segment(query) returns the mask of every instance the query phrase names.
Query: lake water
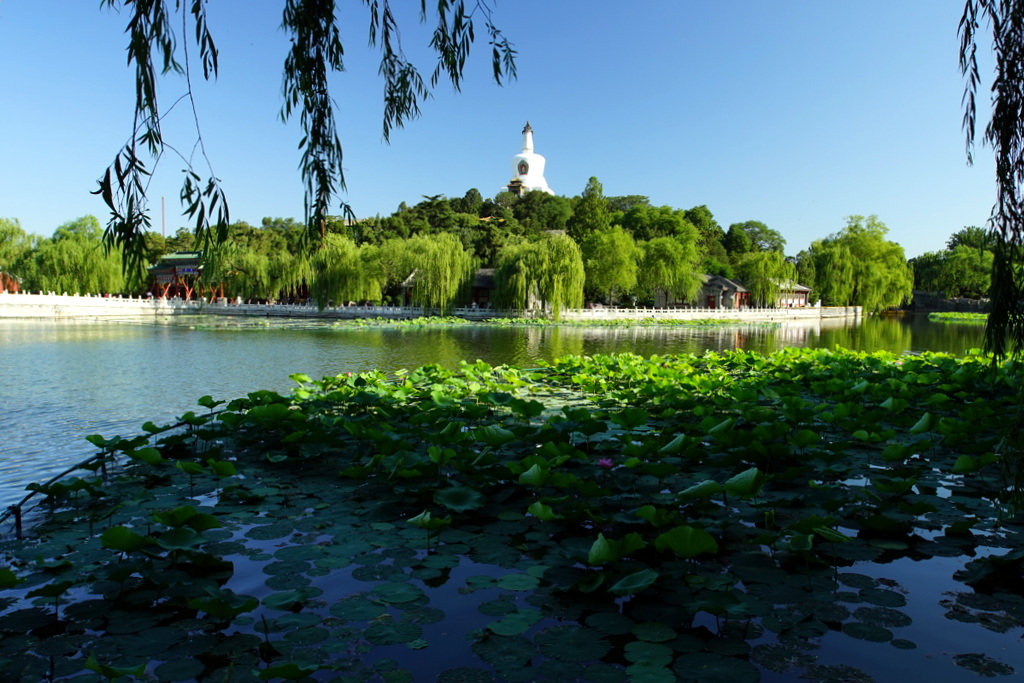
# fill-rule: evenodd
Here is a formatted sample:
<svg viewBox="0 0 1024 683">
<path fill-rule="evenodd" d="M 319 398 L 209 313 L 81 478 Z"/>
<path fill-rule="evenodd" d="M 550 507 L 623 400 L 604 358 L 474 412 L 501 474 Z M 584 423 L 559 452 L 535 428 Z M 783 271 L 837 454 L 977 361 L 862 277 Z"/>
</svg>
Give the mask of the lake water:
<svg viewBox="0 0 1024 683">
<path fill-rule="evenodd" d="M 462 360 L 536 367 L 540 362 L 568 354 L 587 355 L 627 351 L 643 355 L 700 352 L 738 348 L 767 352 L 783 347 L 843 347 L 868 351 L 918 352 L 931 350 L 960 354 L 982 345 L 982 325 L 932 323 L 922 317 L 814 322 L 776 328 L 759 325 L 679 329 L 667 328 L 498 327 L 484 326 L 356 328 L 331 326 L 330 322 L 255 321 L 209 317 L 156 324 L 18 320 L 0 320 L 0 405 L 0 509 L 22 498 L 26 483 L 48 479 L 95 452 L 83 438 L 90 434 L 134 436 L 146 420 L 161 424 L 197 408 L 196 400 L 205 395 L 229 400 L 263 388 L 287 393 L 294 386 L 288 375 L 301 372 L 315 378 L 376 369 L 391 371 L 434 363 L 454 367 Z"/>
</svg>

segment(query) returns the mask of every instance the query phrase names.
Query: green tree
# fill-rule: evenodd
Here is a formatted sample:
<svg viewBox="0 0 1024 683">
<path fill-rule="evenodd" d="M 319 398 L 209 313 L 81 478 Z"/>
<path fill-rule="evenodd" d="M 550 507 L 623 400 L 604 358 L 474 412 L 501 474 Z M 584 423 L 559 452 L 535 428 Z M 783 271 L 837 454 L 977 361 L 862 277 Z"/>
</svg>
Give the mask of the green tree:
<svg viewBox="0 0 1024 683">
<path fill-rule="evenodd" d="M 191 157 L 179 155 L 185 171 L 181 197 L 200 244 L 225 241 L 230 221 L 226 196 L 208 158 L 196 123 L 196 140 L 175 144 L 165 141 L 158 95 L 159 74 L 183 74 L 184 97 L 196 112 L 193 65 L 201 65 L 204 79 L 215 79 L 219 69 L 218 51 L 207 21 L 206 2 L 175 2 L 172 10 L 166 0 L 101 0 L 101 5 L 127 14 L 128 63 L 135 66 L 136 94 L 134 123 L 127 141 L 103 175 L 97 190 L 111 213 L 104 236 L 107 245 L 121 247 L 127 264 L 140 264 L 145 258 L 143 236 L 151 224 L 146 198 L 147 181 L 166 153 L 181 149 L 198 149 L 205 168 L 198 168 Z M 292 46 L 284 61 L 281 118 L 298 118 L 300 125 L 301 174 L 305 185 L 305 222 L 311 244 L 325 241 L 327 220 L 345 186 L 341 137 L 336 123 L 335 98 L 329 87 L 330 76 L 345 69 L 340 29 L 342 21 L 334 0 L 284 0 L 282 28 L 289 34 Z M 491 48 L 493 80 L 515 79 L 514 49 L 493 22 L 490 1 L 440 0 L 429 8 L 426 2 L 421 4 L 420 22 L 435 21 L 429 44 L 438 61 L 428 79 L 405 56 L 400 28 L 389 0 L 365 1 L 369 45 L 380 50 L 379 75 L 384 79 L 383 137 L 388 140 L 391 130 L 420 115 L 420 107 L 441 78 L 447 78 L 457 90 L 479 26 L 482 22 Z M 198 53 L 188 58 L 190 43 Z"/>
<path fill-rule="evenodd" d="M 545 230 L 553 230 L 558 231 L 565 230 L 568 221 L 572 215 L 572 206 L 568 198 L 539 191 L 531 191 L 522 196 L 512 207 L 513 215 L 522 227 L 524 234 L 534 236 Z"/>
<path fill-rule="evenodd" d="M 718 275 L 732 278 L 734 274 L 732 264 L 724 245 L 725 233 L 706 205 L 700 205 L 684 211 L 684 215 L 697 229 L 699 237 L 699 246 L 702 257 L 702 269 L 704 273 Z"/>
<path fill-rule="evenodd" d="M 637 278 L 638 291 L 643 295 L 653 297 L 659 292 L 664 293 L 666 301 L 673 298 L 691 300 L 696 297 L 701 288 L 703 280 L 697 269 L 699 262 L 696 240 L 685 240 L 673 237 L 657 237 L 639 245 L 641 257 Z"/>
<path fill-rule="evenodd" d="M 590 177 L 582 195 L 573 199 L 573 213 L 566 225 L 568 233 L 578 244 L 582 244 L 588 236 L 592 233 L 604 230 L 610 227 L 610 219 L 608 209 L 603 194 L 603 186 L 596 177 Z"/>
<path fill-rule="evenodd" d="M 723 245 L 731 260 L 735 260 L 740 257 L 754 250 L 753 242 L 749 234 L 740 227 L 738 223 L 731 225 L 724 238 Z"/>
<path fill-rule="evenodd" d="M 736 267 L 737 276 L 749 292 L 753 305 L 761 307 L 774 307 L 779 303 L 782 286 L 792 283 L 796 276 L 796 267 L 786 259 L 781 251 L 768 250 L 766 251 L 753 251 L 739 255 Z"/>
<path fill-rule="evenodd" d="M 818 292 L 825 304 L 842 306 L 859 305 L 869 312 L 903 304 L 912 294 L 913 277 L 901 246 L 884 238 L 889 229 L 875 217 L 849 216 L 847 225 L 843 230 L 813 244 L 811 250 L 814 255 Z"/>
<path fill-rule="evenodd" d="M 17 276 L 21 276 L 23 260 L 32 248 L 32 240 L 22 228 L 19 221 L 15 219 L 0 218 L 0 272 L 5 272 Z"/>
<path fill-rule="evenodd" d="M 471 281 L 476 270 L 476 262 L 471 253 L 465 250 L 458 237 L 450 233 L 441 233 L 427 236 L 423 235 L 410 238 L 405 245 L 406 257 L 413 276 L 411 299 L 414 305 L 440 309 L 442 313 L 448 312 L 454 305 L 458 296 Z"/>
<path fill-rule="evenodd" d="M 620 226 L 611 227 L 591 233 L 583 243 L 582 248 L 587 289 L 594 293 L 606 293 L 608 305 L 614 304 L 617 294 L 627 294 L 636 288 L 639 251 L 631 235 Z"/>
<path fill-rule="evenodd" d="M 635 208 L 643 206 L 650 206 L 650 201 L 649 197 L 641 195 L 627 195 L 625 196 L 618 196 L 606 197 L 606 205 L 609 212 L 613 214 L 624 214 Z"/>
<path fill-rule="evenodd" d="M 993 236 L 985 229 L 975 226 L 966 226 L 952 235 L 947 242 L 947 250 L 953 250 L 958 246 L 962 245 L 979 249 L 987 249 L 992 246 Z"/>
<path fill-rule="evenodd" d="M 338 306 L 350 301 L 361 301 L 366 300 L 379 301 L 382 297 L 380 274 L 367 266 L 360 248 L 350 239 L 344 236 L 330 233 L 326 235 L 323 247 L 311 256 L 309 270 L 311 277 L 310 287 L 311 293 L 319 308 L 323 308 L 331 302 Z"/>
<path fill-rule="evenodd" d="M 982 298 L 988 296 L 991 280 L 991 273 L 994 257 L 992 251 L 957 240 L 955 235 L 949 242 L 950 248 L 940 252 L 932 252 L 921 255 L 911 261 L 916 288 L 950 297 Z"/>
<path fill-rule="evenodd" d="M 730 254 L 744 254 L 751 251 L 785 251 L 785 242 L 778 230 L 774 230 L 758 220 L 749 220 L 741 223 L 734 223 L 730 225 L 723 241 L 726 250 Z"/>
<path fill-rule="evenodd" d="M 668 206 L 653 207 L 648 204 L 637 204 L 621 215 L 621 226 L 631 233 L 636 240 L 645 241 L 660 237 L 678 237 L 685 240 L 700 239 L 695 226 L 686 217 L 685 212 Z"/>
<path fill-rule="evenodd" d="M 180 227 L 172 236 L 165 238 L 165 248 L 164 255 L 172 253 L 192 251 L 196 250 L 196 240 L 194 235 L 188 228 Z"/>
<path fill-rule="evenodd" d="M 527 310 L 536 302 L 549 311 L 552 318 L 558 319 L 563 309 L 581 307 L 583 302 L 583 290 L 585 278 L 582 254 L 576 242 L 566 235 L 544 233 L 536 241 L 511 244 L 503 248 L 499 254 L 495 273 L 497 305 L 502 308 L 517 310 Z"/>
<path fill-rule="evenodd" d="M 794 260 L 796 271 L 796 279 L 798 283 L 807 286 L 813 290 L 817 289 L 817 272 L 813 253 L 810 249 L 800 250 Z M 817 297 L 817 292 L 815 290 L 815 296 Z"/>
<path fill-rule="evenodd" d="M 991 276 L 994 259 L 994 255 L 991 251 L 970 246 L 963 244 L 959 244 L 948 253 L 946 261 L 946 280 L 943 284 L 944 290 L 951 296 L 974 298 L 988 297 L 991 284 Z"/>
<path fill-rule="evenodd" d="M 470 188 L 462 198 L 457 198 L 450 201 L 452 207 L 456 212 L 476 215 L 480 217 L 480 211 L 483 205 L 483 197 L 477 188 Z"/>
<path fill-rule="evenodd" d="M 126 279 L 122 269 L 121 255 L 116 249 L 108 250 L 102 242 L 103 230 L 95 216 L 86 216 L 61 225 L 49 240 L 43 240 L 33 254 L 33 280 L 27 284 L 25 289 L 85 294 L 119 293 L 126 289 Z M 144 281 L 142 265 L 129 272 L 131 280 L 127 285 L 133 290 L 140 290 Z"/>
</svg>

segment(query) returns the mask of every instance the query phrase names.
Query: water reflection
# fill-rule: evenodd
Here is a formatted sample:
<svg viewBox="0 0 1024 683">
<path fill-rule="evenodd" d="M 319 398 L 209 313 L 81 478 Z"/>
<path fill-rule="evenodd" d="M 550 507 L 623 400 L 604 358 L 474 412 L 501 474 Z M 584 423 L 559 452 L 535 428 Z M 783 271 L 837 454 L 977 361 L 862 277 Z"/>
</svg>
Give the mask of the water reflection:
<svg viewBox="0 0 1024 683">
<path fill-rule="evenodd" d="M 759 325 L 699 328 L 467 327 L 332 328 L 329 324 L 224 320 L 161 321 L 157 324 L 66 321 L 0 320 L 0 396 L 5 416 L 0 422 L 0 506 L 19 499 L 26 483 L 43 479 L 90 455 L 91 449 L 83 437 L 89 434 L 135 434 L 146 420 L 169 421 L 195 407 L 200 395 L 229 400 L 261 388 L 288 392 L 292 372 L 317 377 L 379 369 L 389 372 L 434 363 L 454 368 L 462 360 L 533 367 L 563 355 L 593 355 L 626 351 L 642 355 L 695 353 L 741 348 L 763 352 L 789 346 L 844 347 L 869 351 L 947 351 L 959 354 L 982 345 L 982 326 L 931 323 L 925 318 L 908 318 L 792 323 L 778 328 Z"/>
</svg>

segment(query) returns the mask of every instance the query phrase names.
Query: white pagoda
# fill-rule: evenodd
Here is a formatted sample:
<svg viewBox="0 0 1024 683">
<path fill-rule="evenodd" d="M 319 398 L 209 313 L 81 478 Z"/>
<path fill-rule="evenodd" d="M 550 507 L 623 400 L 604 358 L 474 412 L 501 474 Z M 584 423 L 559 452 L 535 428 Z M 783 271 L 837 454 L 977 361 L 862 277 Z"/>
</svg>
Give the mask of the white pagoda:
<svg viewBox="0 0 1024 683">
<path fill-rule="evenodd" d="M 541 191 L 553 195 L 554 191 L 550 189 L 544 177 L 545 165 L 546 161 L 544 157 L 534 152 L 533 137 L 533 130 L 528 121 L 523 130 L 523 142 L 522 151 L 512 158 L 512 164 L 514 176 L 507 186 L 507 190 L 519 196 L 531 191 Z"/>
</svg>

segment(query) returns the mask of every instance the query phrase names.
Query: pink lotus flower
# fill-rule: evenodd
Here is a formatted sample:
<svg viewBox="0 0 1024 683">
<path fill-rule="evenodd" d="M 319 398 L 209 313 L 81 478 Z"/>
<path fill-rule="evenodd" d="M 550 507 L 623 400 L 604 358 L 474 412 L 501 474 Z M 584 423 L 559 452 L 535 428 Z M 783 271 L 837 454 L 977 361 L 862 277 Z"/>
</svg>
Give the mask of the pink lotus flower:
<svg viewBox="0 0 1024 683">
<path fill-rule="evenodd" d="M 612 468 L 616 465 L 613 460 L 609 458 L 599 458 L 596 463 L 597 466 L 603 468 Z"/>
</svg>

